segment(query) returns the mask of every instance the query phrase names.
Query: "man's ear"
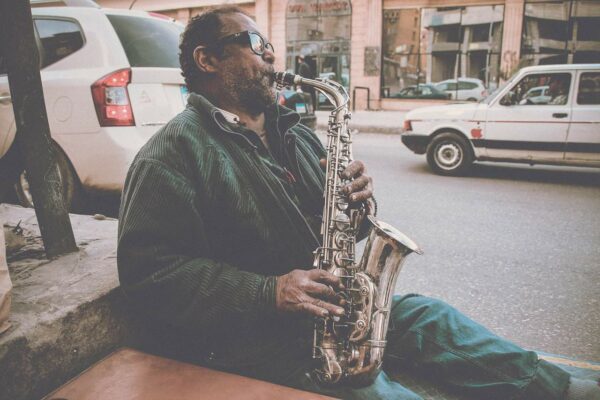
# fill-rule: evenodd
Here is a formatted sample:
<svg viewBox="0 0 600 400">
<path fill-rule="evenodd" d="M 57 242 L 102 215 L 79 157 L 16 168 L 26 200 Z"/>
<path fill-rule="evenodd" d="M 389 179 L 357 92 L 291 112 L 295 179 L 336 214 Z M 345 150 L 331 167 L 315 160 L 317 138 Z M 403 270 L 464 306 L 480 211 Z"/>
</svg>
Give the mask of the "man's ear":
<svg viewBox="0 0 600 400">
<path fill-rule="evenodd" d="M 217 61 L 216 57 L 208 52 L 206 47 L 202 46 L 199 46 L 194 49 L 193 57 L 198 68 L 202 71 L 206 73 L 211 73 L 217 71 L 216 62 Z"/>
</svg>

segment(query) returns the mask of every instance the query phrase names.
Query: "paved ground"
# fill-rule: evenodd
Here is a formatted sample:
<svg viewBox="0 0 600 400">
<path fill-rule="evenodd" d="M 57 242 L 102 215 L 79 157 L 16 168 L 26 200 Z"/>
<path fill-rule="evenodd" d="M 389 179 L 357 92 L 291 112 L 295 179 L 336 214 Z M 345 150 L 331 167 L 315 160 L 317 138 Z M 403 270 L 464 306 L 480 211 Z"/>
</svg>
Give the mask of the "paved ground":
<svg viewBox="0 0 600 400">
<path fill-rule="evenodd" d="M 458 178 L 441 177 L 430 173 L 424 157 L 413 154 L 402 145 L 398 135 L 359 134 L 354 137 L 354 156 L 365 161 L 375 182 L 375 192 L 379 201 L 381 218 L 395 226 L 416 241 L 426 251 L 423 256 L 410 256 L 397 284 L 398 293 L 416 292 L 444 299 L 493 330 L 525 347 L 596 362 L 600 360 L 600 221 L 600 169 L 533 167 L 510 164 L 489 163 L 476 166 L 471 176 Z"/>
<path fill-rule="evenodd" d="M 402 111 L 356 111 L 352 113 L 350 124 L 352 130 L 356 129 L 360 132 L 371 133 L 386 133 L 399 134 L 403 124 L 403 120 L 406 112 Z M 331 111 L 316 111 L 318 129 L 323 130 L 327 128 L 327 121 Z"/>
</svg>

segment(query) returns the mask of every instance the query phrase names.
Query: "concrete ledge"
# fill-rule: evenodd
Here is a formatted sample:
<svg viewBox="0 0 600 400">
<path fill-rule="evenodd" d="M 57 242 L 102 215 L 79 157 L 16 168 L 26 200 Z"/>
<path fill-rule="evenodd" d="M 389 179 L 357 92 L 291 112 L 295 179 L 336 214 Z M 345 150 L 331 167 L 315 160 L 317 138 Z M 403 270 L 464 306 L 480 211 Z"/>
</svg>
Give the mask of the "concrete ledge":
<svg viewBox="0 0 600 400">
<path fill-rule="evenodd" d="M 70 215 L 79 251 L 53 260 L 46 260 L 34 211 L 15 206 L 0 205 L 0 219 L 6 227 L 14 227 L 21 221 L 23 248 L 9 256 L 9 269 L 13 283 L 12 309 L 10 317 L 11 328 L 0 336 L 0 400 L 38 399 L 108 354 L 116 348 L 132 342 L 133 325 L 126 319 L 123 299 L 118 287 L 116 260 L 117 221 L 113 219 L 97 220 L 90 216 Z"/>
</svg>

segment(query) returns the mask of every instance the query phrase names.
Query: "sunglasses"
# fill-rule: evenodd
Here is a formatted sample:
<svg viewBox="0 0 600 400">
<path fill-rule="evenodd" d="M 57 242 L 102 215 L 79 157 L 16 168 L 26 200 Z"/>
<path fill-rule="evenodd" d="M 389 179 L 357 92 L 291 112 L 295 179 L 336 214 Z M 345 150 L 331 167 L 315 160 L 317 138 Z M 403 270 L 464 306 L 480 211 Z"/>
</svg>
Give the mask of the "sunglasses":
<svg viewBox="0 0 600 400">
<path fill-rule="evenodd" d="M 258 32 L 250 31 L 244 31 L 236 33 L 218 39 L 215 43 L 210 46 L 212 48 L 218 48 L 230 43 L 249 44 L 252 51 L 257 55 L 262 56 L 266 50 L 271 50 L 269 51 L 274 52 L 274 48 L 272 44 L 264 39 Z"/>
</svg>

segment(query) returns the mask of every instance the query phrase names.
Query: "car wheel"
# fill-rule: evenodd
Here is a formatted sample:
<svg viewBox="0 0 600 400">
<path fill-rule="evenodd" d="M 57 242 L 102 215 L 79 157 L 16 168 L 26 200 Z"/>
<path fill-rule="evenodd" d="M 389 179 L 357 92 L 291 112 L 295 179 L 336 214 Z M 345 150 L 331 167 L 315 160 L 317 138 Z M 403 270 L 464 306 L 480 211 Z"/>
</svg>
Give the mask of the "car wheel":
<svg viewBox="0 0 600 400">
<path fill-rule="evenodd" d="M 454 176 L 464 174 L 473 162 L 473 155 L 469 143 L 462 137 L 456 133 L 448 132 L 437 135 L 431 142 L 427 149 L 427 162 L 435 173 L 447 176 Z"/>
<path fill-rule="evenodd" d="M 84 194 L 79 181 L 67 157 L 61 149 L 56 145 L 54 145 L 55 153 L 59 171 L 59 175 L 62 183 L 63 197 L 68 211 L 80 211 L 84 202 Z M 19 176 L 15 185 L 15 192 L 19 202 L 22 206 L 30 208 L 34 206 L 26 170 L 23 170 Z"/>
</svg>

